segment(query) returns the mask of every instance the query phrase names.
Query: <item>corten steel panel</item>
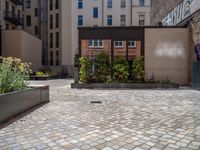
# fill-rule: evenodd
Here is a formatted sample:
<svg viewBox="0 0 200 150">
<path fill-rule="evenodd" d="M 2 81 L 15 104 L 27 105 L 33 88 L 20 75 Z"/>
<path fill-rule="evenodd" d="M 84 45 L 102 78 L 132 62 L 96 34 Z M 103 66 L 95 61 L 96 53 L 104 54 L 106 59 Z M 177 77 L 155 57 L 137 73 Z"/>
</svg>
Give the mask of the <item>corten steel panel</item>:
<svg viewBox="0 0 200 150">
<path fill-rule="evenodd" d="M 84 28 L 79 28 L 79 38 L 80 40 L 85 39 L 105 39 L 122 40 L 133 40 L 137 41 L 145 39 L 144 38 L 144 27 L 132 27 L 134 28 L 128 27 L 116 27 L 94 28 L 82 27 Z"/>
</svg>

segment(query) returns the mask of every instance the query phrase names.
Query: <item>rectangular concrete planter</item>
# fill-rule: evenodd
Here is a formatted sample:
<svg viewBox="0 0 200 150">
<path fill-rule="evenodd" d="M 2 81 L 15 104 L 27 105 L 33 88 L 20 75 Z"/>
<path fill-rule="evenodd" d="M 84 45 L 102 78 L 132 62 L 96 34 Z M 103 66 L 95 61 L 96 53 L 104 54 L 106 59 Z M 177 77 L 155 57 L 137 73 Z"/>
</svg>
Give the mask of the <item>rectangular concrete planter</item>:
<svg viewBox="0 0 200 150">
<path fill-rule="evenodd" d="M 177 88 L 175 89 L 179 88 L 179 84 L 175 84 L 171 83 L 167 84 L 154 83 L 150 84 L 152 83 L 140 83 L 142 84 L 134 83 L 113 83 L 109 84 L 99 83 L 86 84 L 72 83 L 71 86 L 71 88 L 78 89 L 153 89 L 164 88 L 162 89 Z"/>
<path fill-rule="evenodd" d="M 49 80 L 53 78 L 49 76 L 37 77 L 39 76 L 30 76 L 29 80 Z"/>
<path fill-rule="evenodd" d="M 2 123 L 15 116 L 18 114 L 22 113 L 36 106 L 44 103 L 49 102 L 49 86 L 31 86 L 30 88 L 23 90 L 6 94 L 1 94 L 0 97 L 0 123 Z"/>
</svg>

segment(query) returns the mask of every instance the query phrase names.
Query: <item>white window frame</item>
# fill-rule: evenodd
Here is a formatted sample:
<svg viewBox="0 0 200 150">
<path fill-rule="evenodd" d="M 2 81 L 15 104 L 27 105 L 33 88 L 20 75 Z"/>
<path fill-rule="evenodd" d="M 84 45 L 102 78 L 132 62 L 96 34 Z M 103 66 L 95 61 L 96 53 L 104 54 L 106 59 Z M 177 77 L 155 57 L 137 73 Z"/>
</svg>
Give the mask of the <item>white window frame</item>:
<svg viewBox="0 0 200 150">
<path fill-rule="evenodd" d="M 117 48 L 123 48 L 123 46 L 124 48 L 123 41 L 114 41 L 114 47 Z M 121 44 L 120 45 L 120 43 L 121 43 Z"/>
<path fill-rule="evenodd" d="M 88 47 L 91 48 L 103 48 L 104 46 L 104 41 L 102 40 L 88 40 Z M 97 44 L 95 47 L 95 42 L 97 42 Z M 101 43 L 101 44 L 100 45 L 100 43 Z"/>
<path fill-rule="evenodd" d="M 139 14 L 139 26 L 144 26 L 145 24 L 145 14 Z M 140 23 L 143 22 L 143 24 Z"/>
<path fill-rule="evenodd" d="M 131 48 L 136 48 L 136 44 L 137 46 L 136 41 L 128 41 L 128 47 Z"/>
<path fill-rule="evenodd" d="M 126 16 L 127 15 L 124 14 L 120 15 L 121 26 L 126 26 Z"/>
</svg>

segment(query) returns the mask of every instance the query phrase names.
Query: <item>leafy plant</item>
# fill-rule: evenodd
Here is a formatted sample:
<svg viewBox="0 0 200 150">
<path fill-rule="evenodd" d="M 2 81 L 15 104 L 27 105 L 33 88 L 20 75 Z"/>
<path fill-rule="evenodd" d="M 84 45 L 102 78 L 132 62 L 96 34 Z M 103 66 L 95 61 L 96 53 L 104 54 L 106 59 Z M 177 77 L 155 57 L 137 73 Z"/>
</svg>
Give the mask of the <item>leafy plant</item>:
<svg viewBox="0 0 200 150">
<path fill-rule="evenodd" d="M 91 65 L 90 60 L 86 57 L 82 57 L 81 56 L 80 61 L 81 66 L 79 74 L 80 80 L 80 81 L 84 83 L 88 83 L 91 82 L 92 78 L 92 74 L 90 73 L 90 69 Z"/>
<path fill-rule="evenodd" d="M 49 77 L 50 76 L 49 73 L 46 73 L 39 71 L 40 72 L 36 72 L 36 76 L 39 77 Z"/>
<path fill-rule="evenodd" d="M 173 83 L 169 80 L 168 76 L 165 80 L 161 80 L 160 83 L 163 84 L 168 84 Z"/>
<path fill-rule="evenodd" d="M 94 62 L 95 68 L 95 74 L 94 72 L 96 79 L 97 77 L 98 82 L 101 82 L 106 83 L 108 78 L 109 78 L 110 72 L 110 68 L 109 55 L 106 53 L 102 51 L 103 52 L 98 53 L 96 57 L 95 64 Z"/>
<path fill-rule="evenodd" d="M 4 57 L 0 57 L 0 94 L 16 91 L 21 90 L 27 87 L 28 85 L 28 83 L 26 82 L 29 78 L 29 74 L 31 73 L 30 66 L 30 64 L 26 63 L 22 63 L 20 59 L 11 57 L 5 58 Z"/>
<path fill-rule="evenodd" d="M 118 57 L 114 59 L 113 66 L 113 73 L 114 73 L 113 75 L 114 81 L 119 82 L 126 82 L 128 81 L 129 71 L 129 66 L 127 61 L 122 57 Z"/>
<path fill-rule="evenodd" d="M 145 79 L 144 63 L 144 61 L 143 57 L 138 57 L 140 58 L 136 58 L 133 63 L 132 68 L 132 78 L 136 81 L 144 81 Z"/>
</svg>

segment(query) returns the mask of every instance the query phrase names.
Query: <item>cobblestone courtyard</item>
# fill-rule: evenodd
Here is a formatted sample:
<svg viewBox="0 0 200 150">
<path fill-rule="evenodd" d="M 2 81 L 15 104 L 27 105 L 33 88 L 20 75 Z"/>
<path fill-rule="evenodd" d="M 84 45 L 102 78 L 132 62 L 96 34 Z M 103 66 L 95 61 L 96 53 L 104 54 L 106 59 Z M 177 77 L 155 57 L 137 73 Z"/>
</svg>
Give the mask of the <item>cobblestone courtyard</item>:
<svg viewBox="0 0 200 150">
<path fill-rule="evenodd" d="M 178 149 L 183 150 L 200 149 L 200 92 L 189 90 L 102 90 L 80 90 L 70 89 L 70 84 L 73 80 L 57 80 L 53 81 L 34 82 L 34 84 L 50 84 L 50 98 L 51 102 L 30 113 L 24 117 L 0 130 L 0 150 L 9 149 L 17 150 L 26 149 L 37 149 L 72 150 L 133 150 L 131 149 L 140 150 L 171 150 Z M 103 104 L 90 104 L 91 100 L 100 100 Z"/>
</svg>

